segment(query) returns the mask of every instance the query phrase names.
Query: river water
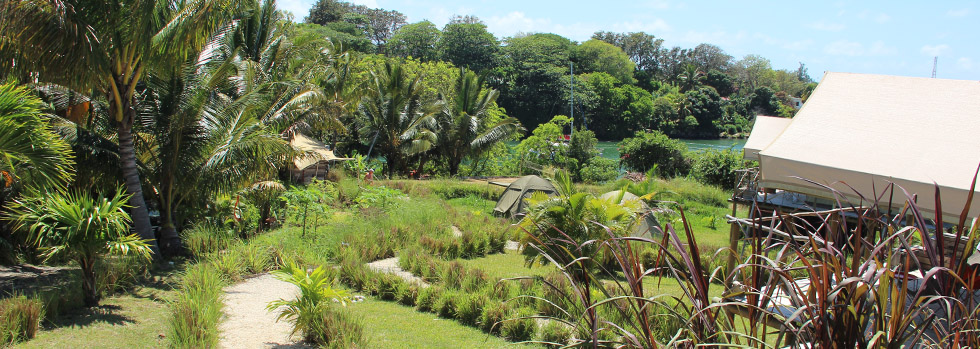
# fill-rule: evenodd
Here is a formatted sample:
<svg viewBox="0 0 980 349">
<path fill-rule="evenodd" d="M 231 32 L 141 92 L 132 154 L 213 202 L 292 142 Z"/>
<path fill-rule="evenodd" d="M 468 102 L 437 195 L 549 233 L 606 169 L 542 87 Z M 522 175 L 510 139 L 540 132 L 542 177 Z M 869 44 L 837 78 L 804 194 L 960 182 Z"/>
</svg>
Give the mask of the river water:
<svg viewBox="0 0 980 349">
<path fill-rule="evenodd" d="M 742 149 L 746 141 L 745 139 L 725 139 L 703 140 L 682 140 L 691 152 L 704 149 L 725 150 L 731 148 L 738 151 Z M 597 148 L 599 148 L 603 157 L 618 160 L 619 158 L 619 152 L 617 148 L 617 142 L 598 142 Z"/>
</svg>

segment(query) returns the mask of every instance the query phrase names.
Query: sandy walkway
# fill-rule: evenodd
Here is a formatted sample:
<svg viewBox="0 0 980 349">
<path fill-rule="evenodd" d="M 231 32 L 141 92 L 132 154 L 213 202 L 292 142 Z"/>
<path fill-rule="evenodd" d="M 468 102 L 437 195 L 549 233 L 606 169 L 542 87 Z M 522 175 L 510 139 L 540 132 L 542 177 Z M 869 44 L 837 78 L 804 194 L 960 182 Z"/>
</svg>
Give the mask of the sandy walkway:
<svg viewBox="0 0 980 349">
<path fill-rule="evenodd" d="M 422 279 L 409 272 L 404 270 L 399 267 L 399 261 L 398 257 L 393 257 L 387 259 L 379 260 L 366 264 L 369 268 L 375 271 L 394 274 L 410 282 L 415 283 L 423 287 L 428 287 L 429 285 Z"/>
<path fill-rule="evenodd" d="M 308 348 L 308 346 L 298 344 L 288 336 L 292 328 L 289 323 L 284 320 L 280 322 L 275 321 L 276 313 L 267 311 L 266 306 L 269 302 L 280 299 L 290 299 L 295 297 L 298 289 L 295 285 L 275 279 L 271 274 L 263 274 L 238 284 L 230 286 L 225 288 L 225 311 L 227 318 L 220 324 L 221 337 L 220 346 L 226 348 Z"/>
</svg>

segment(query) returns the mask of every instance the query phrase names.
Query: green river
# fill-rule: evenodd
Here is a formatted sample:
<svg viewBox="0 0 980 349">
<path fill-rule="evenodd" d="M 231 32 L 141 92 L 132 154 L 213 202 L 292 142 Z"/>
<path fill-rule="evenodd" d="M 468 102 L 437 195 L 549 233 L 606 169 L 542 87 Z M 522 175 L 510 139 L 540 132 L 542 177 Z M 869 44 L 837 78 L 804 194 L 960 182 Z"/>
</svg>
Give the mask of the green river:
<svg viewBox="0 0 980 349">
<path fill-rule="evenodd" d="M 682 140 L 688 147 L 689 151 L 695 151 L 703 149 L 708 149 L 725 150 L 733 147 L 736 150 L 741 150 L 745 143 L 746 139 L 715 139 L 713 140 Z M 598 142 L 597 148 L 599 148 L 601 152 L 601 156 L 612 159 L 619 159 L 619 152 L 617 148 L 617 142 Z"/>
</svg>

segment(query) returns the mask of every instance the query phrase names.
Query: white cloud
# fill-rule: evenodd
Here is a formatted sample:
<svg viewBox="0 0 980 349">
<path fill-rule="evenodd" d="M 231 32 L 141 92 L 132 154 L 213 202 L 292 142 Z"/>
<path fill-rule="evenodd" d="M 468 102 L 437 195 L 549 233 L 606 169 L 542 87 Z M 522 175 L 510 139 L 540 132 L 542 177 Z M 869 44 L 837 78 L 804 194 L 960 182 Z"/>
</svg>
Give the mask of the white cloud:
<svg viewBox="0 0 980 349">
<path fill-rule="evenodd" d="M 522 11 L 513 11 L 504 16 L 493 16 L 486 20 L 487 25 L 489 30 L 496 33 L 536 32 L 544 31 L 548 27 L 552 25 L 550 19 L 538 19 L 527 17 Z"/>
<path fill-rule="evenodd" d="M 956 61 L 956 65 L 960 68 L 966 70 L 972 70 L 973 68 L 973 63 L 971 59 L 967 57 L 961 57 Z"/>
<path fill-rule="evenodd" d="M 876 16 L 874 20 L 878 23 L 881 24 L 888 22 L 891 18 L 888 14 L 882 13 L 881 13 Z"/>
<path fill-rule="evenodd" d="M 969 8 L 966 8 L 962 9 L 955 9 L 957 10 L 950 9 L 952 10 L 947 11 L 946 15 L 950 17 L 964 17 L 970 14 L 971 10 Z"/>
<path fill-rule="evenodd" d="M 859 42 L 844 40 L 838 40 L 825 46 L 824 53 L 837 56 L 849 56 L 853 57 L 862 56 L 881 56 L 894 55 L 897 51 L 895 48 L 887 45 L 882 41 L 876 41 L 867 46 Z"/>
<path fill-rule="evenodd" d="M 607 31 L 618 32 L 645 32 L 656 35 L 661 32 L 670 31 L 671 27 L 667 22 L 659 18 L 649 21 L 635 21 L 614 23 Z"/>
<path fill-rule="evenodd" d="M 644 3 L 645 6 L 648 7 L 656 9 L 665 10 L 671 8 L 671 3 L 666 0 L 652 0 Z"/>
<path fill-rule="evenodd" d="M 919 50 L 924 54 L 930 56 L 941 56 L 945 52 L 949 50 L 949 46 L 945 44 L 941 44 L 937 45 L 925 45 Z"/>
<path fill-rule="evenodd" d="M 809 24 L 809 28 L 816 30 L 823 31 L 838 32 L 843 30 L 847 27 L 841 23 L 835 23 L 829 22 L 819 21 Z"/>
<path fill-rule="evenodd" d="M 828 54 L 832 55 L 849 56 L 858 56 L 863 55 L 864 48 L 860 43 L 844 40 L 838 40 L 827 45 L 824 50 Z"/>
</svg>

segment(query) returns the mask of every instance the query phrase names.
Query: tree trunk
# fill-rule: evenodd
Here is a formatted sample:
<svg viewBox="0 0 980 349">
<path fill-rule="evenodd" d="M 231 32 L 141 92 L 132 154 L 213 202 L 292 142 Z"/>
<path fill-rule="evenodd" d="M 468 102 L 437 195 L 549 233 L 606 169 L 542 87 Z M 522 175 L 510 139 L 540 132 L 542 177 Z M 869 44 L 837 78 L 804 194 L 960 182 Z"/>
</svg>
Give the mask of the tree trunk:
<svg viewBox="0 0 980 349">
<path fill-rule="evenodd" d="M 116 106 L 125 108 L 125 116 L 117 128 L 121 168 L 127 192 L 130 196 L 129 201 L 132 222 L 134 230 L 138 233 L 141 239 L 148 240 L 152 253 L 155 257 L 159 258 L 159 251 L 156 238 L 153 232 L 143 194 L 135 157 L 135 152 L 132 133 L 135 111 L 129 106 Z"/>
<path fill-rule="evenodd" d="M 95 259 L 91 257 L 86 256 L 79 258 L 79 263 L 81 268 L 82 276 L 83 302 L 86 307 L 94 307 L 99 305 L 100 297 L 96 286 L 95 265 Z"/>
<path fill-rule="evenodd" d="M 173 218 L 172 200 L 168 199 L 166 193 L 161 193 L 160 205 L 161 225 L 159 234 L 160 236 L 160 249 L 163 254 L 169 256 L 175 256 L 180 254 L 181 250 L 181 242 L 176 230 Z"/>
</svg>

